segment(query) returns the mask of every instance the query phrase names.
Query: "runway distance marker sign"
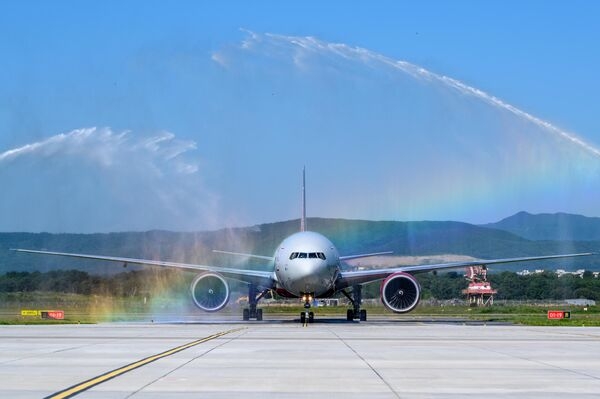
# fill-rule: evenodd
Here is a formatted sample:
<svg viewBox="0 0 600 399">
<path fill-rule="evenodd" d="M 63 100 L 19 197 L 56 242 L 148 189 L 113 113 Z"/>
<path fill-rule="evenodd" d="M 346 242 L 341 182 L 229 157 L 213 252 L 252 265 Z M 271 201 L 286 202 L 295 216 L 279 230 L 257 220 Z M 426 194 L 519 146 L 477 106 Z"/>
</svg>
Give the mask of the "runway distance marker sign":
<svg viewBox="0 0 600 399">
<path fill-rule="evenodd" d="M 547 314 L 547 318 L 550 320 L 570 319 L 570 313 L 569 311 L 555 310 L 549 310 Z"/>
<path fill-rule="evenodd" d="M 21 309 L 21 316 L 30 317 L 34 317 L 38 316 L 44 319 L 50 319 L 63 320 L 65 313 L 63 310 L 39 310 Z"/>
<path fill-rule="evenodd" d="M 64 319 L 64 311 L 60 310 L 49 310 L 47 311 L 41 311 L 41 317 L 45 319 L 49 319 L 62 320 Z"/>
<path fill-rule="evenodd" d="M 25 309 L 21 310 L 21 316 L 39 316 L 40 314 L 41 313 L 37 310 L 30 310 Z"/>
</svg>

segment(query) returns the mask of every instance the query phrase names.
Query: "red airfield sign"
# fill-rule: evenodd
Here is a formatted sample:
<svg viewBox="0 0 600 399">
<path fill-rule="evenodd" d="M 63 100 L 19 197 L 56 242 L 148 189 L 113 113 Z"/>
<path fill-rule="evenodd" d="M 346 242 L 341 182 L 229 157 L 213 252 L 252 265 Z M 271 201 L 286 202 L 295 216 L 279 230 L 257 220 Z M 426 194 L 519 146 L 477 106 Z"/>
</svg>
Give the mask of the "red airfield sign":
<svg viewBox="0 0 600 399">
<path fill-rule="evenodd" d="M 570 313 L 569 311 L 555 310 L 549 310 L 547 313 L 547 317 L 549 320 L 570 319 Z"/>
<path fill-rule="evenodd" d="M 53 319 L 60 320 L 64 319 L 64 311 L 60 310 L 49 310 L 47 311 L 41 311 L 41 317 L 47 319 Z"/>
</svg>

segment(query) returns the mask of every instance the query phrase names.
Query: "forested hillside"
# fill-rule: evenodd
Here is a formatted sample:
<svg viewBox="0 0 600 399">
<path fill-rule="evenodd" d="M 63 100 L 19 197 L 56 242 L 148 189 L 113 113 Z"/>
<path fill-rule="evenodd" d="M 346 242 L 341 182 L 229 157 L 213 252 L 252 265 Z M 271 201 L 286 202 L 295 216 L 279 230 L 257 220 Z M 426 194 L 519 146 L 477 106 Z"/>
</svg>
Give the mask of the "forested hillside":
<svg viewBox="0 0 600 399">
<path fill-rule="evenodd" d="M 11 271 L 44 271 L 62 269 L 79 269 L 95 274 L 117 273 L 121 266 L 100 262 L 10 252 L 8 248 L 21 248 L 175 261 L 179 262 L 241 267 L 244 259 L 213 253 L 212 249 L 217 249 L 271 256 L 282 239 L 298 230 L 299 222 L 294 220 L 242 228 L 225 229 L 209 232 L 177 232 L 159 231 L 98 234 L 0 233 L 0 273 Z M 393 251 L 395 255 L 422 255 L 459 254 L 484 259 L 580 252 L 593 252 L 600 249 L 600 241 L 549 241 L 529 240 L 505 231 L 458 222 L 412 222 L 370 221 L 310 218 L 307 223 L 310 229 L 326 235 L 337 247 L 341 254 L 349 255 L 358 253 L 382 251 Z M 558 268 L 600 270 L 600 258 L 595 256 L 575 259 L 495 266 L 494 270 L 514 270 L 542 268 L 553 269 Z M 251 260 L 247 267 L 264 268 L 269 265 Z"/>
<path fill-rule="evenodd" d="M 178 297 L 191 302 L 188 292 L 193 274 L 172 270 L 156 270 L 148 269 L 141 271 L 129 271 L 107 276 L 96 276 L 77 270 L 67 270 L 44 272 L 10 272 L 0 276 L 0 293 L 33 292 L 49 292 L 90 295 L 104 295 L 122 297 L 140 296 L 151 297 L 166 294 L 170 297 Z M 494 289 L 498 290 L 497 299 L 523 300 L 536 300 L 582 298 L 600 300 L 600 278 L 594 278 L 590 272 L 584 274 L 582 278 L 570 275 L 559 277 L 553 273 L 545 273 L 522 276 L 506 271 L 499 273 L 492 273 L 488 275 Z M 417 278 L 422 286 L 424 299 L 431 298 L 443 300 L 463 297 L 462 290 L 466 288 L 468 283 L 461 272 L 419 274 Z M 380 282 L 366 285 L 364 292 L 365 298 L 379 298 Z M 233 284 L 231 289 L 239 296 L 247 295 L 246 290 L 240 285 Z"/>
</svg>

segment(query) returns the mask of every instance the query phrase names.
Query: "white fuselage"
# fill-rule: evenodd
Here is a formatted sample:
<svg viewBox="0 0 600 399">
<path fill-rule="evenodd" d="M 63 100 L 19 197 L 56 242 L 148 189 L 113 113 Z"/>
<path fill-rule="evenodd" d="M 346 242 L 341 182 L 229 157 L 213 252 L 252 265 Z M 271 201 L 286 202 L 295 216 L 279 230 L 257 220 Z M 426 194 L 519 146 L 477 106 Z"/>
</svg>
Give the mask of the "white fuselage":
<svg viewBox="0 0 600 399">
<path fill-rule="evenodd" d="M 274 262 L 276 278 L 279 285 L 291 294 L 298 296 L 305 294 L 310 294 L 317 297 L 326 293 L 333 289 L 335 281 L 340 270 L 339 253 L 333 244 L 324 236 L 318 233 L 307 231 L 296 233 L 286 238 L 278 247 L 274 255 Z"/>
</svg>

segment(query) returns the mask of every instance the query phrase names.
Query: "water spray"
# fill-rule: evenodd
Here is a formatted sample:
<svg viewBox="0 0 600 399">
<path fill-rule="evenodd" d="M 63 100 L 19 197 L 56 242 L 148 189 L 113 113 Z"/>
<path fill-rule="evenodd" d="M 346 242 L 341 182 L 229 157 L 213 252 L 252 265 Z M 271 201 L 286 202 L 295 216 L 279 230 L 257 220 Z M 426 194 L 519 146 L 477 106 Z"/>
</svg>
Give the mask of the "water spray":
<svg viewBox="0 0 600 399">
<path fill-rule="evenodd" d="M 477 98 L 493 106 L 513 114 L 581 148 L 597 157 L 600 157 L 600 150 L 577 136 L 576 134 L 562 129 L 549 122 L 532 115 L 496 97 L 453 78 L 435 73 L 415 64 L 406 61 L 396 60 L 378 53 L 359 47 L 354 47 L 341 43 L 330 43 L 319 40 L 313 37 L 298 37 L 267 33 L 262 36 L 250 31 L 244 31 L 249 35 L 243 42 L 242 49 L 250 49 L 253 45 L 258 44 L 265 38 L 271 39 L 275 45 L 286 45 L 291 46 L 299 51 L 334 55 L 346 59 L 355 60 L 367 65 L 374 62 L 402 71 L 416 79 L 428 81 L 437 81 L 448 87 L 458 91 L 462 94 Z M 295 62 L 299 57 L 294 56 Z"/>
</svg>

